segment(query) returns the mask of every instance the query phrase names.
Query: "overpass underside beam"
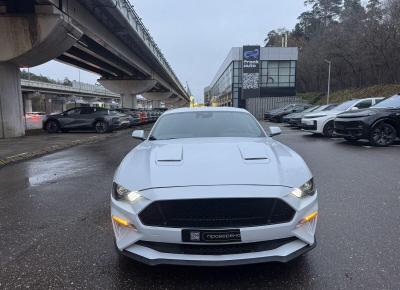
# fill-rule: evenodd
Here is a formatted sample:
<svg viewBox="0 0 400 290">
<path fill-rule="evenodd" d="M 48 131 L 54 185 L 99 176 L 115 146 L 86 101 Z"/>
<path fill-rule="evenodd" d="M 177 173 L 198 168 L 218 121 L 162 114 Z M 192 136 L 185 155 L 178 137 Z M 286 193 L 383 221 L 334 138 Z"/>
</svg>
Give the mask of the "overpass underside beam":
<svg viewBox="0 0 400 290">
<path fill-rule="evenodd" d="M 171 92 L 147 92 L 149 93 L 144 93 L 142 94 L 145 99 L 152 101 L 162 101 L 167 99 L 171 97 L 174 94 Z"/>
<path fill-rule="evenodd" d="M 6 138 L 24 136 L 25 134 L 25 126 L 23 114 L 23 104 L 22 95 L 20 87 L 20 74 L 19 67 L 12 63 L 0 63 L 0 138 Z"/>
<path fill-rule="evenodd" d="M 99 83 L 103 85 L 107 89 L 115 93 L 120 94 L 122 98 L 121 102 L 123 107 L 127 108 L 131 108 L 133 109 L 137 108 L 137 100 L 136 95 L 141 94 L 147 92 L 156 86 L 157 81 L 150 79 L 152 80 L 118 80 L 98 79 Z"/>
</svg>

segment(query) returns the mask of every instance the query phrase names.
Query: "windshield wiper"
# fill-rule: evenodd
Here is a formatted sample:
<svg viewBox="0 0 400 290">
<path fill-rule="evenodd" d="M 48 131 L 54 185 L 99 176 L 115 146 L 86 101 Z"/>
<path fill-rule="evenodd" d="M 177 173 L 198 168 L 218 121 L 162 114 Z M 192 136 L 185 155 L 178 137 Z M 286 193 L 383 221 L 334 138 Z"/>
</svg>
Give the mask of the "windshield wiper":
<svg viewBox="0 0 400 290">
<path fill-rule="evenodd" d="M 153 136 L 149 136 L 149 138 L 147 138 L 151 141 L 157 140 L 157 138 Z"/>
</svg>

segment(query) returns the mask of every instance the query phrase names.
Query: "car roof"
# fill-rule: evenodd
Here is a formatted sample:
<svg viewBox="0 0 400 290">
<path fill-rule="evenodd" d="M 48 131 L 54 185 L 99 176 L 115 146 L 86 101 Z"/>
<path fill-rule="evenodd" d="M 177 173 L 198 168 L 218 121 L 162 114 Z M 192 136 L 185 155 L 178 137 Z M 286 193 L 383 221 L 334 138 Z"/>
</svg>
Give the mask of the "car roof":
<svg viewBox="0 0 400 290">
<path fill-rule="evenodd" d="M 165 115 L 168 114 L 180 113 L 193 112 L 240 112 L 249 113 L 247 110 L 238 108 L 230 107 L 199 107 L 197 108 L 181 108 L 169 110 L 164 113 Z"/>
</svg>

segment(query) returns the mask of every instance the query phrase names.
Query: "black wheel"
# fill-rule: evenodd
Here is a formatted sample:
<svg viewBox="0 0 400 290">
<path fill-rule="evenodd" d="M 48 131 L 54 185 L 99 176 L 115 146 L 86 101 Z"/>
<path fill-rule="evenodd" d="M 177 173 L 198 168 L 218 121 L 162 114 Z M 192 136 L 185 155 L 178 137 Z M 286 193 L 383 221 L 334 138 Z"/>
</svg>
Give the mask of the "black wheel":
<svg viewBox="0 0 400 290">
<path fill-rule="evenodd" d="M 345 140 L 350 142 L 354 142 L 359 140 L 359 138 L 355 137 L 344 137 Z"/>
<path fill-rule="evenodd" d="M 375 125 L 370 131 L 369 141 L 373 144 L 371 145 L 382 147 L 389 146 L 393 144 L 396 138 L 397 134 L 396 130 L 392 125 L 385 123 L 380 123 L 376 125 Z"/>
<path fill-rule="evenodd" d="M 53 120 L 50 120 L 46 122 L 46 126 L 45 127 L 47 132 L 50 133 L 57 133 L 60 129 L 59 123 L 58 122 Z"/>
<path fill-rule="evenodd" d="M 323 131 L 323 135 L 326 137 L 333 137 L 334 131 L 334 125 L 333 121 L 330 121 L 324 126 Z"/>
<path fill-rule="evenodd" d="M 102 120 L 98 121 L 97 121 L 94 126 L 95 128 L 96 133 L 103 134 L 109 132 L 110 130 L 108 123 Z"/>
</svg>

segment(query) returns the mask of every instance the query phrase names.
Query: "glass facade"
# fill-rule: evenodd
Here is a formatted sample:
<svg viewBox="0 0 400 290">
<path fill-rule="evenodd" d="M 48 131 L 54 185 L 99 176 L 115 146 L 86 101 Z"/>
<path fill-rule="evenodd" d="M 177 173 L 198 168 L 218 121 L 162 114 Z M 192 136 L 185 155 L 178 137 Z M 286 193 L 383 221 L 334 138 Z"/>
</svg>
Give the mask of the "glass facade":
<svg viewBox="0 0 400 290">
<path fill-rule="evenodd" d="M 267 97 L 271 95 L 276 96 L 280 95 L 285 96 L 292 94 L 291 92 L 295 92 L 296 82 L 296 61 L 290 60 L 262 60 L 260 68 L 260 97 Z M 223 73 L 210 89 L 209 94 L 212 98 L 211 103 L 217 106 L 227 106 L 242 107 L 241 102 L 244 102 L 241 99 L 242 77 L 242 61 L 235 61 L 237 60 L 231 62 Z"/>
<path fill-rule="evenodd" d="M 261 61 L 261 87 L 282 87 L 286 88 L 291 87 L 295 87 L 296 83 L 296 61 Z"/>
</svg>

